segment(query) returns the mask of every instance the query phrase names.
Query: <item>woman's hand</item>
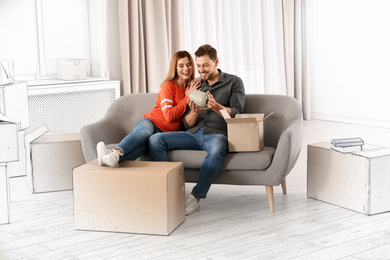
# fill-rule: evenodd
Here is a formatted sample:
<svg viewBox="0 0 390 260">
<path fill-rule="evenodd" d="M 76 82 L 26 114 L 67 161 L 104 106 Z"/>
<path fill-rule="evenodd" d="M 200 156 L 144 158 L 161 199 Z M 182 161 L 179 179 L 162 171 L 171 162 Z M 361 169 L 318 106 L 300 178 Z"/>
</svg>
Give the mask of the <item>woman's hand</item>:
<svg viewBox="0 0 390 260">
<path fill-rule="evenodd" d="M 185 95 L 188 96 L 189 96 L 192 91 L 196 89 L 199 89 L 201 85 L 201 83 L 200 76 L 199 78 L 192 80 L 188 87 L 186 88 Z"/>
<path fill-rule="evenodd" d="M 201 77 L 196 77 L 198 78 L 194 78 L 191 82 L 192 83 L 199 83 L 200 86 L 201 82 Z"/>
</svg>

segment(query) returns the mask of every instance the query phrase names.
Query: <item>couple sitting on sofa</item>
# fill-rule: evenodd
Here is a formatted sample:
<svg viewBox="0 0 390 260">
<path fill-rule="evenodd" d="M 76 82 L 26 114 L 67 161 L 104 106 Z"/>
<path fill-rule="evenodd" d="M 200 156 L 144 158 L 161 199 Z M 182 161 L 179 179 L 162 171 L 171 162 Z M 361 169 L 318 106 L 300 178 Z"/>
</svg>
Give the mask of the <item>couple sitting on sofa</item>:
<svg viewBox="0 0 390 260">
<path fill-rule="evenodd" d="M 202 81 L 195 79 L 194 62 L 190 54 L 185 51 L 180 51 L 174 54 L 170 64 L 167 76 L 162 84 L 155 107 L 148 113 L 144 115 L 142 120 L 137 123 L 133 132 L 125 137 L 112 151 L 105 148 L 105 144 L 101 141 L 97 145 L 98 165 L 103 166 L 117 167 L 120 162 L 126 160 L 134 160 L 148 152 L 152 161 L 168 161 L 167 151 L 172 150 L 202 150 L 207 151 L 207 155 L 201 167 L 197 183 L 186 201 L 186 215 L 191 214 L 200 208 L 199 199 L 205 198 L 213 181 L 220 171 L 228 145 L 227 134 L 227 125 L 219 110 L 224 109 L 233 117 L 243 111 L 245 100 L 245 92 L 243 82 L 239 77 L 225 73 L 217 68 L 219 62 L 216 49 L 209 45 L 203 45 L 195 52 L 197 69 Z M 190 94 L 195 88 L 208 93 L 207 107 L 201 108 L 189 99 Z M 184 125 L 185 131 L 181 131 Z"/>
</svg>

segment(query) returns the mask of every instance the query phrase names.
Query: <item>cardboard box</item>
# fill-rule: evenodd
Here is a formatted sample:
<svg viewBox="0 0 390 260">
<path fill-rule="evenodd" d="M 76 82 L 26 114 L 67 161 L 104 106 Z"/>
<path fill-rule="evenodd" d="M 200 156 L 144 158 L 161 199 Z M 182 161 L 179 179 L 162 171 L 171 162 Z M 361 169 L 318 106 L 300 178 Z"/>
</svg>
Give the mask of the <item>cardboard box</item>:
<svg viewBox="0 0 390 260">
<path fill-rule="evenodd" d="M 168 235 L 180 225 L 185 219 L 185 191 L 184 170 L 182 162 L 164 162 L 130 161 L 123 162 L 116 168 L 98 166 L 96 159 L 73 170 L 75 229 L 138 233 L 162 235 Z"/>
<path fill-rule="evenodd" d="M 18 130 L 25 129 L 30 127 L 30 117 L 29 112 L 28 103 L 27 82 L 15 82 L 11 84 L 3 86 L 0 86 L 0 113 L 2 113 L 14 122 L 18 124 Z"/>
<path fill-rule="evenodd" d="M 264 114 L 237 114 L 235 118 L 230 118 L 229 114 L 224 110 L 220 110 L 225 119 L 227 123 L 228 133 L 228 138 L 229 152 L 237 152 L 260 151 L 264 146 L 264 137 L 263 124 L 264 120 L 268 118 L 268 117 L 275 112 L 270 113 L 267 117 L 264 117 Z"/>
<path fill-rule="evenodd" d="M 5 163 L 0 163 L 0 224 L 8 224 L 9 222 L 9 203 L 10 205 L 9 199 L 10 201 L 9 194 L 9 179 L 7 173 L 7 164 Z"/>
<path fill-rule="evenodd" d="M 331 143 L 318 143 L 308 145 L 307 178 L 307 196 L 311 198 L 316 199 L 362 213 L 369 215 L 390 211 L 390 148 L 368 145 L 363 145 L 363 152 L 347 153 L 342 153 L 331 149 Z"/>
<path fill-rule="evenodd" d="M 27 174 L 27 182 L 30 189 L 33 193 L 47 192 L 52 191 L 71 190 L 73 187 L 72 172 L 74 168 L 81 165 L 85 162 L 82 154 L 80 138 L 79 134 L 46 133 L 30 143 L 31 160 L 30 167 L 28 165 Z"/>
<path fill-rule="evenodd" d="M 26 162 L 27 152 L 25 144 L 25 139 L 26 131 L 24 130 L 20 130 L 17 132 L 18 140 L 18 156 L 19 160 L 18 161 L 8 162 L 7 165 L 7 169 L 8 175 L 11 179 L 11 177 L 15 177 L 26 176 Z"/>
<path fill-rule="evenodd" d="M 18 160 L 18 141 L 17 137 L 18 125 L 13 121 L 7 117 L 0 113 L 0 224 L 5 224 L 9 223 L 9 202 L 10 198 L 9 193 L 9 179 L 7 169 L 7 163 Z"/>
<path fill-rule="evenodd" d="M 14 121 L 0 113 L 0 163 L 5 162 L 17 161 L 18 159 L 18 141 L 17 136 L 18 126 Z"/>
<path fill-rule="evenodd" d="M 87 61 L 84 59 L 58 59 L 57 62 L 57 78 L 63 80 L 79 80 L 86 79 L 87 77 Z"/>
</svg>

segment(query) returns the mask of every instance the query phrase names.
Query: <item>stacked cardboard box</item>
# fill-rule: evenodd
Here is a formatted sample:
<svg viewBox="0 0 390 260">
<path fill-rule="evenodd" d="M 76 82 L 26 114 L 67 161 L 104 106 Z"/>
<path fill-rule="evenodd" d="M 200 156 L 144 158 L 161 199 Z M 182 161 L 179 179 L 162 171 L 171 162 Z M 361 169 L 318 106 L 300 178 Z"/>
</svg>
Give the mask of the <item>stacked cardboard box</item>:
<svg viewBox="0 0 390 260">
<path fill-rule="evenodd" d="M 16 123 L 0 113 L 0 224 L 10 223 L 9 222 L 9 179 L 7 167 L 8 163 L 14 161 L 18 161 L 17 137 L 17 133 L 18 127 Z"/>
<path fill-rule="evenodd" d="M 16 146 L 18 154 L 18 160 L 11 162 L 7 163 L 8 173 L 9 177 L 24 176 L 26 175 L 26 160 L 27 152 L 25 148 L 25 139 L 26 130 L 30 125 L 30 120 L 28 106 L 27 82 L 13 82 L 12 84 L 2 85 L 0 87 L 0 113 L 11 119 L 12 121 L 16 123 L 18 131 L 17 137 L 18 141 L 18 145 Z"/>
</svg>

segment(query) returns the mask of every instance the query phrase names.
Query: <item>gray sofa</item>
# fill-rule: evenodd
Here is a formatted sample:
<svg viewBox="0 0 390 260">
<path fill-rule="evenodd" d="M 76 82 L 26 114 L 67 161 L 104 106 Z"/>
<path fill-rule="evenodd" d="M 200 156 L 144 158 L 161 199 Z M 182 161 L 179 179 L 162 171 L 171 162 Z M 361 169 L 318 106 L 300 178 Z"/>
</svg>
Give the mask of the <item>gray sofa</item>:
<svg viewBox="0 0 390 260">
<path fill-rule="evenodd" d="M 273 187 L 282 184 L 283 193 L 286 193 L 286 177 L 294 166 L 300 153 L 302 136 L 302 111 L 300 102 L 291 97 L 281 95 L 247 94 L 245 104 L 244 113 L 263 113 L 267 115 L 273 111 L 277 111 L 264 122 L 264 142 L 265 146 L 260 152 L 229 152 L 225 155 L 222 170 L 213 183 L 220 184 L 249 185 L 265 185 L 271 213 L 274 212 L 274 202 Z M 124 137 L 131 132 L 137 122 L 141 119 L 143 115 L 152 109 L 157 99 L 157 93 L 143 93 L 141 94 L 128 94 L 117 99 L 109 108 L 104 118 L 81 129 L 81 142 L 84 158 L 87 162 L 96 158 L 96 144 L 101 140 L 113 148 Z M 206 155 L 205 151 L 169 151 L 169 161 L 179 161 L 184 163 L 186 182 L 197 182 L 199 169 Z"/>
</svg>

